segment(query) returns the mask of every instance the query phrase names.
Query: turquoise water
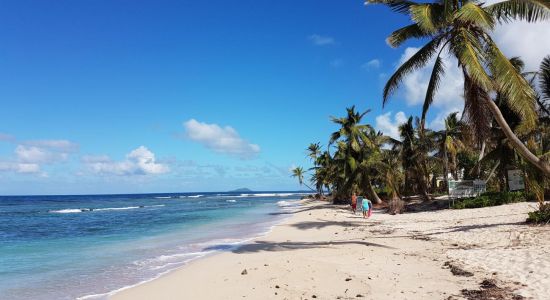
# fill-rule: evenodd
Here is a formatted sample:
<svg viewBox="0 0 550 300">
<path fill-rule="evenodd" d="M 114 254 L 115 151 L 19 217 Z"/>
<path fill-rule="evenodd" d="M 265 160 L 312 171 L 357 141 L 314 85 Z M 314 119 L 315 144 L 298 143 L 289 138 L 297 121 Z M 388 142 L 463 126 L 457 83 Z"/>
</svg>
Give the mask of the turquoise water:
<svg viewBox="0 0 550 300">
<path fill-rule="evenodd" d="M 0 299 L 50 299 L 103 298 L 109 293 L 159 276 L 192 260 L 219 250 L 227 250 L 246 240 L 264 233 L 284 216 L 280 212 L 296 204 L 292 199 L 300 198 L 298 193 L 273 193 L 240 194 L 222 193 L 68 196 L 10 196 L 0 197 Z"/>
</svg>

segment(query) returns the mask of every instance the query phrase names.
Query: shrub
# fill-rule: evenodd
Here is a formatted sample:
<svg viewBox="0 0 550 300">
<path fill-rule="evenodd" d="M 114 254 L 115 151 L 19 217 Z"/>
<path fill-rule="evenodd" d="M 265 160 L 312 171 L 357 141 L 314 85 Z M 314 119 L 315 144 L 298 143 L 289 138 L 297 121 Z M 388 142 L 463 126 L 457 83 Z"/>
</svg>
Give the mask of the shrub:
<svg viewBox="0 0 550 300">
<path fill-rule="evenodd" d="M 455 209 L 476 208 L 486 207 L 527 201 L 526 193 L 522 192 L 488 192 L 473 198 L 469 198 L 458 201 L 451 207 Z"/>
<path fill-rule="evenodd" d="M 527 223 L 543 224 L 547 224 L 550 223 L 550 203 L 546 203 L 548 204 L 544 204 L 536 211 L 528 213 Z"/>
</svg>

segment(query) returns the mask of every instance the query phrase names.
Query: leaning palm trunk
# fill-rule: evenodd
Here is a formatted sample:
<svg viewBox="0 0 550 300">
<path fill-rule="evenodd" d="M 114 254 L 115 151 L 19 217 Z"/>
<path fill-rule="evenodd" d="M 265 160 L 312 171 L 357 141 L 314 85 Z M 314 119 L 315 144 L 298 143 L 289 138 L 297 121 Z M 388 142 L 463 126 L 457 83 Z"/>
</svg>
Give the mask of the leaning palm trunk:
<svg viewBox="0 0 550 300">
<path fill-rule="evenodd" d="M 477 177 L 480 178 L 481 174 L 481 165 L 480 161 L 483 159 L 486 145 L 486 142 L 484 141 L 482 141 L 480 152 L 478 159 L 477 173 Z"/>
<path fill-rule="evenodd" d="M 372 197 L 373 197 L 374 202 L 377 204 L 381 204 L 382 202 L 382 201 L 379 197 L 374 188 L 370 180 L 368 182 L 368 187 Z"/>
<path fill-rule="evenodd" d="M 444 145 L 444 178 L 445 190 L 448 195 L 449 193 L 449 187 L 448 174 L 449 170 L 448 163 L 447 151 L 447 147 L 448 146 Z"/>
<path fill-rule="evenodd" d="M 542 171 L 545 176 L 550 177 L 550 164 L 534 155 L 519 139 L 510 128 L 500 110 L 496 104 L 490 99 L 486 99 L 487 104 L 488 102 L 488 107 L 491 111 L 497 122 L 513 147 L 521 156 L 541 171 Z"/>
</svg>

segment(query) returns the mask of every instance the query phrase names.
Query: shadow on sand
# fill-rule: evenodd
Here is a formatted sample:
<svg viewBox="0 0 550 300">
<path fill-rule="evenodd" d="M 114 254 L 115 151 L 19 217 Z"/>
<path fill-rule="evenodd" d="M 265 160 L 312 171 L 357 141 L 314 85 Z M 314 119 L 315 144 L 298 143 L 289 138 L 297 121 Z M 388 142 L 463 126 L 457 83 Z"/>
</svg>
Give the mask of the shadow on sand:
<svg viewBox="0 0 550 300">
<path fill-rule="evenodd" d="M 341 245 L 359 245 L 392 249 L 396 249 L 388 246 L 375 243 L 361 241 L 347 240 L 336 240 L 338 241 L 316 242 L 284 242 L 278 243 L 263 241 L 257 241 L 235 248 L 233 244 L 231 248 L 229 245 L 218 245 L 205 248 L 203 251 L 216 250 L 230 250 L 234 253 L 240 254 L 267 251 L 271 252 L 276 251 L 286 251 L 316 248 L 328 248 Z"/>
</svg>

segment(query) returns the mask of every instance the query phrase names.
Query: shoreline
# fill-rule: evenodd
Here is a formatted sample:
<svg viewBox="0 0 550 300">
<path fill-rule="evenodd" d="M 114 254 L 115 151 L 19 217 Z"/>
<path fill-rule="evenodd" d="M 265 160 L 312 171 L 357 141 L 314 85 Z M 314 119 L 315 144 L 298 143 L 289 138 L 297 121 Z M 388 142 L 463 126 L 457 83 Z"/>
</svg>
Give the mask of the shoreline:
<svg viewBox="0 0 550 300">
<path fill-rule="evenodd" d="M 86 295 L 75 298 L 78 300 L 103 299 L 110 299 L 119 293 L 159 279 L 183 268 L 196 261 L 220 254 L 226 251 L 240 247 L 240 245 L 253 241 L 256 239 L 261 238 L 269 234 L 275 226 L 285 222 L 291 215 L 294 210 L 299 209 L 302 203 L 308 200 L 294 199 L 286 199 L 278 201 L 279 202 L 283 201 L 290 203 L 282 206 L 279 206 L 280 212 L 275 212 L 275 214 L 288 214 L 288 216 L 281 217 L 280 219 L 269 221 L 273 224 L 267 226 L 264 231 L 253 233 L 252 235 L 243 237 L 242 239 L 235 242 L 230 242 L 222 244 L 216 243 L 202 250 L 203 254 L 191 258 L 183 263 L 183 264 L 168 270 L 162 272 L 148 279 L 143 280 L 134 284 L 129 285 L 104 293 Z"/>
<path fill-rule="evenodd" d="M 376 211 L 370 219 L 364 220 L 358 215 L 352 215 L 346 206 L 329 205 L 319 201 L 308 201 L 267 233 L 233 249 L 223 251 L 197 259 L 158 278 L 121 291 L 108 298 L 117 300 L 134 299 L 235 299 L 239 298 L 252 299 L 353 299 L 365 297 L 372 299 L 392 298 L 401 299 L 466 299 L 463 291 L 497 293 L 503 299 L 510 299 L 520 294 L 526 298 L 541 299 L 550 283 L 548 276 L 550 265 L 545 259 L 550 241 L 533 240 L 537 235 L 549 233 L 537 228 L 517 225 L 533 204 L 523 203 L 471 210 L 448 210 L 412 213 L 394 216 Z M 498 244 L 502 237 L 519 231 L 521 236 Z M 516 251 L 529 251 L 533 255 L 517 258 Z M 540 255 L 533 260 L 537 250 Z M 495 286 L 487 288 L 488 282 Z M 510 269 L 513 276 L 505 272 Z M 480 288 L 482 282 L 486 287 Z"/>
</svg>

